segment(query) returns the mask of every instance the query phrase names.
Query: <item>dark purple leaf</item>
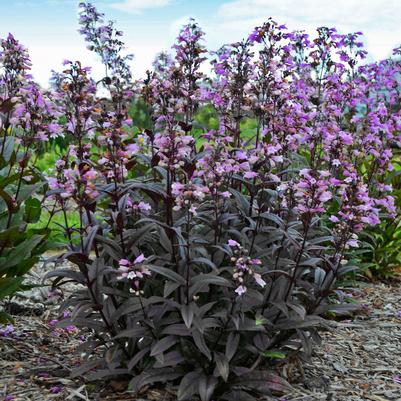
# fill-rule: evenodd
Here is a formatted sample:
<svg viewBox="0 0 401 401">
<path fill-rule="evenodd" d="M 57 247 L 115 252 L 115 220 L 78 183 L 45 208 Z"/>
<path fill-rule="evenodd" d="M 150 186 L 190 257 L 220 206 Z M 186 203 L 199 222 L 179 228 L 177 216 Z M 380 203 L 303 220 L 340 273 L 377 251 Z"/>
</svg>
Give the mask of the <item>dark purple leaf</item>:
<svg viewBox="0 0 401 401">
<path fill-rule="evenodd" d="M 188 329 L 191 327 L 194 316 L 194 305 L 195 304 L 191 303 L 188 305 L 182 305 L 181 308 L 181 314 L 185 324 Z"/>
<path fill-rule="evenodd" d="M 170 336 L 165 337 L 160 340 L 157 341 L 152 345 L 151 350 L 150 356 L 156 356 L 162 353 L 176 344 L 178 341 L 177 337 L 172 335 L 168 335 Z"/>
<path fill-rule="evenodd" d="M 197 372 L 188 372 L 183 378 L 180 383 L 178 390 L 177 397 L 178 401 L 182 401 L 190 399 L 192 396 L 198 392 L 199 384 L 199 380 L 202 375 L 201 373 Z"/>
<path fill-rule="evenodd" d="M 202 401 L 210 401 L 214 393 L 215 388 L 217 385 L 218 381 L 215 377 L 211 376 L 206 376 L 202 375 L 199 379 L 198 384 L 198 389 L 201 400 Z"/>
<path fill-rule="evenodd" d="M 227 338 L 225 353 L 228 361 L 230 361 L 233 357 L 237 351 L 240 339 L 240 333 L 230 332 Z"/>
</svg>

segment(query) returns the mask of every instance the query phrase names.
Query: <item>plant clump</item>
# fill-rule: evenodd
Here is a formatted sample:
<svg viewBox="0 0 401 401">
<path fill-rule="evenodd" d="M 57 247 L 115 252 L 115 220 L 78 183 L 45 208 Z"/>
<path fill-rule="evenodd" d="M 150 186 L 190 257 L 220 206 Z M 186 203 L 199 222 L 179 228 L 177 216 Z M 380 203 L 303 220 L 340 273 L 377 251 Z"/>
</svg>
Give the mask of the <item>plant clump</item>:
<svg viewBox="0 0 401 401">
<path fill-rule="evenodd" d="M 330 312 L 345 313 L 355 307 L 337 287 L 345 275 L 357 269 L 349 258 L 365 227 L 379 225 L 381 214 L 393 216 L 396 212 L 390 186 L 385 181 L 387 172 L 392 170 L 392 148 L 400 144 L 399 80 L 401 64 L 394 58 L 371 64 L 360 63 L 366 56 L 359 33 L 342 35 L 332 28 L 318 28 L 314 39 L 299 31 L 292 32 L 270 19 L 252 31 L 248 38 L 209 53 L 204 44 L 204 34 L 194 19 L 182 28 L 173 47 L 173 54 L 160 53 L 145 79 L 133 82 L 120 31 L 90 4 L 82 3 L 79 21 L 90 50 L 97 52 L 105 66 L 105 77 L 97 83 L 90 77 L 90 69 L 78 62 L 65 60 L 63 72 L 54 74 L 51 98 L 64 121 L 57 126 L 57 135 L 67 136 L 71 142 L 48 179 L 47 201 L 57 212 L 67 216 L 73 204 L 79 215 L 79 225 L 64 224 L 69 246 L 60 259 L 71 261 L 76 267 L 59 269 L 47 275 L 55 287 L 72 281 L 80 286 L 60 307 L 72 313 L 58 324 L 76 326 L 84 331 L 87 339 L 80 348 L 88 360 L 74 372 L 94 379 L 119 376 L 130 377 L 130 390 L 136 392 L 148 385 L 166 384 L 176 391 L 179 400 L 256 400 L 260 395 L 284 392 L 289 384 L 274 373 L 277 360 L 310 358 L 313 343 L 319 340 L 319 330 L 326 328 L 324 317 Z M 144 126 L 130 117 L 131 104 L 140 104 L 146 117 Z M 214 128 L 202 126 L 197 113 L 207 110 L 218 123 Z M 210 59 L 212 72 L 205 74 L 203 67 Z M 109 97 L 99 97 L 99 89 L 109 91 Z M 47 110 L 41 110 L 39 124 L 47 117 Z M 242 129 L 251 120 L 253 129 Z"/>
</svg>

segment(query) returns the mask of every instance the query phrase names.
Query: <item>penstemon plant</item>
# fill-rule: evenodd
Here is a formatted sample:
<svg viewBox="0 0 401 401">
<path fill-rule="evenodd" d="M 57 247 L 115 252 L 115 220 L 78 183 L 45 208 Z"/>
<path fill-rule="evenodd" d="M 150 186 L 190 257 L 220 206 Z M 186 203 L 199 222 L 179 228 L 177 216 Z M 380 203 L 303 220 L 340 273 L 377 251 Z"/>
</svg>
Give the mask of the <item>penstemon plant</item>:
<svg viewBox="0 0 401 401">
<path fill-rule="evenodd" d="M 47 183 L 45 178 L 36 167 L 37 155 L 44 143 L 59 135 L 60 128 L 57 122 L 59 113 L 57 106 L 49 94 L 44 93 L 34 81 L 29 73 L 31 64 L 27 50 L 11 34 L 5 39 L 0 39 L 0 301 L 12 296 L 17 292 L 29 288 L 24 282 L 24 276 L 39 260 L 40 256 L 51 247 L 49 240 L 49 222 L 44 228 L 33 228 L 31 224 L 39 221 L 43 207 L 47 207 L 45 203 L 45 190 Z M 0 310 L 0 322 L 12 319 L 4 310 Z M 49 213 L 51 218 L 54 213 L 53 208 Z"/>
<path fill-rule="evenodd" d="M 391 189 L 385 182 L 386 174 L 391 169 L 392 147 L 399 146 L 400 113 L 399 104 L 400 63 L 394 60 L 359 65 L 366 55 L 358 33 L 342 36 L 334 29 L 320 28 L 312 40 L 304 32 L 291 32 L 271 19 L 253 30 L 249 37 L 210 54 L 211 74 L 203 73 L 208 57 L 200 27 L 192 19 L 181 31 L 173 47 L 174 55 L 160 54 L 144 80 L 133 82 L 120 31 L 90 4 L 82 3 L 79 21 L 89 49 L 99 54 L 105 67 L 105 77 L 96 83 L 90 76 L 90 69 L 74 61 L 65 60 L 65 70 L 53 75 L 53 111 L 36 101 L 38 117 L 31 120 L 39 125 L 62 115 L 63 123 L 32 129 L 32 135 L 64 135 L 71 144 L 57 163 L 54 176 L 49 177 L 48 204 L 64 216 L 69 248 L 59 259 L 72 261 L 77 268 L 63 268 L 47 274 L 56 286 L 72 281 L 80 286 L 60 307 L 72 313 L 60 325 L 74 324 L 86 332 L 87 341 L 79 348 L 89 359 L 74 372 L 95 379 L 120 375 L 131 377 L 130 389 L 135 392 L 148 385 L 166 385 L 177 392 L 178 400 L 255 400 L 262 395 L 285 392 L 289 384 L 274 373 L 279 358 L 309 358 L 327 312 L 345 313 L 355 306 L 344 301 L 336 286 L 343 276 L 356 269 L 348 260 L 364 227 L 378 225 L 380 212 L 392 216 L 395 212 Z M 212 109 L 218 119 L 218 128 L 200 132 L 196 113 L 204 107 Z M 128 113 L 134 100 L 142 102 L 148 114 L 147 127 L 137 126 Z M 71 225 L 67 216 L 74 207 L 79 211 L 79 226 Z M 243 122 L 254 119 L 256 128 L 251 134 L 242 130 Z M 40 90 L 31 82 L 28 93 L 38 99 Z M 31 132 L 26 120 L 20 127 L 25 132 Z M 10 77 L 11 85 L 18 85 L 19 79 Z"/>
</svg>

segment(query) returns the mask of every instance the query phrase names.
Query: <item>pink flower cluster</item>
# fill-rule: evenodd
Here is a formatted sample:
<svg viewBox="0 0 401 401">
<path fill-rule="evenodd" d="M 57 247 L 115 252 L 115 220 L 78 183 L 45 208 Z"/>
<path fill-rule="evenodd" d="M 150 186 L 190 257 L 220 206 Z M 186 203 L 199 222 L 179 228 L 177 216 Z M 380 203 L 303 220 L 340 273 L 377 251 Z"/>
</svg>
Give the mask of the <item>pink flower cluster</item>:
<svg viewBox="0 0 401 401">
<path fill-rule="evenodd" d="M 242 247 L 237 241 L 230 239 L 227 244 L 232 248 L 233 254 L 231 261 L 234 265 L 234 269 L 233 278 L 236 283 L 237 287 L 235 292 L 240 296 L 246 293 L 247 289 L 248 278 L 250 277 L 261 287 L 265 287 L 266 283 L 263 279 L 260 273 L 255 270 L 263 263 L 260 259 L 254 258 L 249 257 L 247 250 Z"/>
<path fill-rule="evenodd" d="M 183 207 L 187 208 L 192 214 L 196 215 L 196 204 L 202 203 L 205 199 L 205 198 L 209 193 L 209 188 L 205 186 L 192 183 L 184 184 L 177 182 L 172 184 L 172 193 L 175 198 L 175 205 L 173 209 L 177 211 L 181 210 Z"/>
<path fill-rule="evenodd" d="M 116 272 L 119 280 L 126 279 L 131 282 L 131 286 L 130 290 L 134 295 L 138 296 L 143 293 L 140 287 L 141 280 L 145 279 L 146 277 L 151 275 L 151 272 L 148 267 L 144 263 L 146 259 L 142 253 L 131 262 L 131 261 L 127 259 L 121 259 L 119 262 L 119 267 Z"/>
</svg>

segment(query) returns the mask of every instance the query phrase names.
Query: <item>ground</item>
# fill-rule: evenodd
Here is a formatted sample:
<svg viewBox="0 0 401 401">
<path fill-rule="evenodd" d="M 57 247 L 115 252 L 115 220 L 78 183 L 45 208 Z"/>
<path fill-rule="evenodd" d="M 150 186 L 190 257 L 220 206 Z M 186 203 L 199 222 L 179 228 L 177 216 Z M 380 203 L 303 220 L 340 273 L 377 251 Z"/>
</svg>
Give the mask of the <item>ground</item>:
<svg viewBox="0 0 401 401">
<path fill-rule="evenodd" d="M 305 366 L 305 385 L 308 391 L 300 385 L 295 387 L 300 391 L 299 398 L 289 396 L 287 400 L 335 400 L 348 401 L 371 400 L 376 401 L 401 400 L 401 285 L 394 283 L 392 285 L 380 284 L 363 286 L 358 297 L 364 305 L 364 313 L 351 320 L 343 321 L 333 324 L 333 332 L 324 333 L 321 346 L 316 349 L 316 354 L 312 363 Z"/>
<path fill-rule="evenodd" d="M 282 367 L 282 374 L 288 377 L 294 389 L 291 393 L 270 399 L 284 401 L 311 401 L 315 400 L 348 401 L 370 400 L 377 401 L 401 401 L 401 280 L 395 280 L 390 283 L 361 283 L 351 295 L 362 304 L 362 311 L 351 319 L 339 321 L 330 321 L 331 331 L 322 334 L 323 340 L 321 345 L 317 347 L 313 360 L 301 369 L 297 366 L 293 369 Z M 60 400 L 113 401 L 135 400 L 140 401 L 171 401 L 175 399 L 171 394 L 153 390 L 136 398 L 123 392 L 126 383 L 114 382 L 106 386 L 102 383 L 88 383 L 82 380 L 69 379 L 69 371 L 80 362 L 79 356 L 74 352 L 80 341 L 80 336 L 74 328 L 64 329 L 56 329 L 52 320 L 56 315 L 56 310 L 44 289 L 31 292 L 23 299 L 18 299 L 19 304 L 11 304 L 11 312 L 15 315 L 14 333 L 4 333 L 0 338 L 0 400 L 29 401 Z"/>
</svg>

